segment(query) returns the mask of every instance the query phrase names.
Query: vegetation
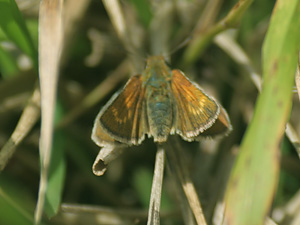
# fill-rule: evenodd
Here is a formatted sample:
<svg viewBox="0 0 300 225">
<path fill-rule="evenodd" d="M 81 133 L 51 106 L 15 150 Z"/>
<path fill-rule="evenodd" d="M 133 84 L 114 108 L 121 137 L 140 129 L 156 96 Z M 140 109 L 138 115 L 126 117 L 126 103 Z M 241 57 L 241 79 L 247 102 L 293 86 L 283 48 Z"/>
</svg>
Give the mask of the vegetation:
<svg viewBox="0 0 300 225">
<path fill-rule="evenodd" d="M 0 224 L 117 224 L 166 224 L 208 224 L 251 225 L 270 224 L 293 225 L 300 220 L 299 210 L 300 200 L 300 140 L 300 109 L 299 105 L 300 89 L 299 56 L 300 42 L 300 0 L 255 1 L 251 0 L 225 1 L 213 0 L 209 1 L 183 0 L 170 1 L 132 0 L 123 1 L 113 0 L 94 1 L 30 0 L 24 1 L 0 0 Z M 163 54 L 172 68 L 182 70 L 192 80 L 199 84 L 205 92 L 219 100 L 228 113 L 234 130 L 225 138 L 204 139 L 199 142 L 186 142 L 175 136 L 170 137 L 164 148 L 154 145 L 152 138 L 147 138 L 141 145 L 124 148 L 116 159 L 110 162 L 104 175 L 97 178 L 91 170 L 99 149 L 90 139 L 94 120 L 101 107 L 125 84 L 129 77 L 143 71 L 147 56 Z M 155 161 L 164 164 L 164 151 L 166 151 L 166 168 L 163 181 L 162 199 L 151 190 Z M 160 216 L 155 212 L 148 218 L 149 204 L 158 207 L 161 201 Z M 159 179 L 154 187 L 159 193 Z"/>
</svg>

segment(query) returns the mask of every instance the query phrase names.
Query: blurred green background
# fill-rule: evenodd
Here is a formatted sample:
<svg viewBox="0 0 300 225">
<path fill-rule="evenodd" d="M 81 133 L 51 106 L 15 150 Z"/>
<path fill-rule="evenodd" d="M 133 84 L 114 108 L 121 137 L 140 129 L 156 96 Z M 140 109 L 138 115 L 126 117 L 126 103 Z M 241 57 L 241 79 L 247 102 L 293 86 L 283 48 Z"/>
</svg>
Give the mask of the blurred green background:
<svg viewBox="0 0 300 225">
<path fill-rule="evenodd" d="M 263 41 L 270 24 L 270 20 L 275 2 L 270 0 L 254 1 L 237 20 L 233 26 L 225 29 L 226 35 L 247 54 L 250 61 L 244 65 L 240 63 L 212 39 L 204 43 L 204 47 L 190 63 L 184 60 L 186 55 L 186 46 L 179 48 L 182 43 L 193 38 L 206 37 L 208 31 L 231 11 L 237 1 L 228 1 L 216 0 L 212 1 L 190 0 L 160 1 L 134 0 L 120 1 L 135 51 L 117 36 L 106 9 L 100 0 L 86 0 L 76 1 L 66 0 L 64 4 L 65 17 L 70 19 L 65 25 L 66 34 L 63 48 L 55 114 L 55 129 L 49 178 L 48 192 L 42 224 L 146 224 L 156 150 L 152 139 L 146 139 L 141 146 L 126 148 L 122 155 L 110 164 L 106 173 L 101 178 L 92 174 L 92 166 L 99 149 L 90 139 L 94 119 L 101 108 L 116 91 L 120 90 L 130 76 L 142 71 L 147 56 L 160 50 L 168 55 L 170 67 L 183 70 L 188 77 L 196 82 L 208 93 L 216 98 L 227 111 L 232 122 L 233 130 L 227 138 L 190 143 L 179 141 L 189 162 L 187 166 L 191 174 L 203 208 L 208 224 L 217 224 L 217 207 L 221 204 L 232 169 L 246 130 L 251 122 L 253 113 L 259 93 L 249 74 L 249 67 L 258 73 L 260 79 L 264 72 L 262 62 Z M 37 65 L 38 47 L 38 17 L 39 1 L 33 0 L 16 1 L 18 9 L 12 0 L 0 0 L 0 113 L 0 149 L 7 143 L 18 122 L 23 110 L 27 104 L 38 81 Z M 20 145 L 19 143 L 4 170 L 0 172 L 0 225 L 33 224 L 36 204 L 39 188 L 40 171 L 39 144 L 40 122 L 38 118 Z M 293 202 L 299 203 L 300 173 L 299 158 L 294 144 L 285 135 L 277 140 L 280 144 L 280 150 L 273 150 L 280 158 L 279 180 L 278 187 L 276 177 L 270 195 L 276 198 L 267 201 L 268 215 L 278 224 L 296 224 L 300 206 L 294 206 L 293 210 L 288 212 Z M 161 217 L 161 224 L 185 224 L 180 211 L 180 197 L 176 186 L 167 169 L 164 180 Z M 300 129 L 300 108 L 298 95 L 293 91 L 292 100 L 287 98 L 293 104 L 291 116 L 287 114 L 277 119 L 287 120 L 290 116 L 290 121 L 299 137 Z M 107 90 L 99 85 L 110 77 L 114 77 Z M 73 204 L 78 207 L 78 211 L 68 209 L 66 205 L 62 204 Z M 264 173 L 265 167 L 257 168 L 256 173 Z M 261 139 L 268 139 L 268 132 L 261 135 Z M 266 156 L 258 152 L 254 157 L 258 158 Z M 252 199 L 258 193 L 247 193 Z M 286 41 L 288 42 L 293 33 L 288 33 Z M 269 121 L 261 121 L 259 126 L 263 126 Z M 253 136 L 251 142 L 261 142 Z M 294 1 L 296 5 L 299 11 L 299 1 Z M 291 70 L 295 71 L 295 63 Z M 91 210 L 91 206 L 98 207 Z"/>
</svg>

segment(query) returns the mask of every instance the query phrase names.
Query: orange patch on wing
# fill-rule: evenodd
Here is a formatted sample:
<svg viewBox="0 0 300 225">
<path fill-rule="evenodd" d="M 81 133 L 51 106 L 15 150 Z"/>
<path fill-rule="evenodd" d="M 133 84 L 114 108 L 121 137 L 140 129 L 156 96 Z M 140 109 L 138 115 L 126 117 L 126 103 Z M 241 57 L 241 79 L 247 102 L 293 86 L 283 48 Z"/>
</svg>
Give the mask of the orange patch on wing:
<svg viewBox="0 0 300 225">
<path fill-rule="evenodd" d="M 209 97 L 194 84 L 187 79 L 179 70 L 173 70 L 172 73 L 171 86 L 173 93 L 175 102 L 176 112 L 176 118 L 174 126 L 176 133 L 180 134 L 183 138 L 187 140 L 191 140 L 198 135 L 210 127 L 211 127 L 214 122 L 218 116 L 220 110 L 218 105 L 213 99 Z"/>
<path fill-rule="evenodd" d="M 136 75 L 129 80 L 124 88 L 120 93 L 108 106 L 100 117 L 100 124 L 108 134 L 118 141 L 123 143 L 132 144 L 138 144 L 144 137 L 147 131 L 146 126 L 146 121 L 144 111 L 144 89 L 142 86 L 142 79 L 141 75 Z"/>
</svg>

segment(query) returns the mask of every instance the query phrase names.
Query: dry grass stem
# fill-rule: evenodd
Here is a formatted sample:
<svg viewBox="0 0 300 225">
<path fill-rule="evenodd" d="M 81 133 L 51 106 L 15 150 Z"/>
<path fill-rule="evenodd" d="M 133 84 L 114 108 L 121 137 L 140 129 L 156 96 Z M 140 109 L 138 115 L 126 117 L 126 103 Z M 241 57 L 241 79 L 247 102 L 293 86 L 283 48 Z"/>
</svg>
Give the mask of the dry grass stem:
<svg viewBox="0 0 300 225">
<path fill-rule="evenodd" d="M 125 43 L 129 41 L 128 34 L 128 30 L 127 26 L 125 22 L 124 15 L 120 5 L 120 2 L 117 0 L 104 0 L 102 1 L 108 13 L 113 26 L 120 40 L 122 40 L 127 46 L 131 44 L 129 43 Z"/>
<path fill-rule="evenodd" d="M 222 19 L 205 31 L 205 33 L 199 33 L 195 32 L 192 40 L 189 45 L 185 51 L 183 58 L 183 65 L 187 66 L 190 65 L 196 61 L 196 60 L 201 54 L 208 45 L 212 42 L 214 37 L 221 32 L 229 29 L 235 27 L 250 5 L 252 4 L 253 0 L 240 0 L 232 8 L 225 18 Z"/>
<path fill-rule="evenodd" d="M 39 88 L 36 88 L 33 93 L 27 105 L 24 110 L 16 127 L 10 138 L 2 148 L 0 151 L 0 171 L 2 171 L 5 167 L 10 158 L 11 158 L 17 147 L 27 135 L 40 117 L 40 93 Z"/>
<path fill-rule="evenodd" d="M 298 191 L 284 206 L 280 207 L 274 209 L 272 216 L 279 224 L 288 224 L 295 225 L 299 224 L 300 218 L 299 212 L 300 208 L 300 191 Z"/>
<path fill-rule="evenodd" d="M 228 54 L 234 60 L 244 68 L 249 74 L 251 79 L 258 90 L 260 92 L 261 92 L 262 82 L 261 75 L 255 72 L 255 71 L 249 58 L 245 52 L 243 50 L 232 37 L 225 32 L 220 34 L 214 39 L 214 40 L 216 44 Z M 295 130 L 292 124 L 288 122 L 286 126 L 286 130 L 285 132 L 289 140 L 290 140 L 298 154 L 298 155 L 300 159 L 300 138 L 296 131 Z"/>
<path fill-rule="evenodd" d="M 171 167 L 170 163 L 167 163 L 167 168 L 169 173 L 172 177 L 171 176 L 173 183 L 174 181 L 175 189 L 175 193 L 179 202 L 181 212 L 180 215 L 182 216 L 183 224 L 188 225 L 196 225 L 195 217 L 194 216 L 188 201 L 184 192 L 180 181 L 178 176 L 175 175 L 174 171 Z M 169 160 L 166 161 L 169 162 Z"/>
<path fill-rule="evenodd" d="M 40 5 L 39 22 L 39 71 L 41 94 L 41 125 L 40 146 L 41 170 L 38 200 L 35 212 L 35 224 L 40 224 L 44 206 L 47 183 L 48 172 L 50 163 L 52 145 L 54 122 L 54 116 L 56 101 L 56 96 L 58 76 L 60 63 L 60 57 L 63 39 L 63 0 L 42 0 Z"/>
<path fill-rule="evenodd" d="M 98 206 L 89 205 L 81 204 L 76 204 L 62 203 L 61 207 L 61 211 L 64 212 L 77 213 L 75 212 L 82 213 L 94 214 L 109 213 L 113 213 L 122 216 L 130 218 L 141 218 L 146 219 L 148 215 L 148 211 L 143 209 L 130 209 L 126 208 L 126 209 L 112 207 Z M 176 216 L 179 213 L 176 211 L 162 211 L 161 214 L 162 217 Z"/>
<path fill-rule="evenodd" d="M 219 11 L 221 8 L 223 0 L 210 0 L 212 1 L 207 1 L 207 2 L 203 11 L 203 12 L 200 17 L 195 28 L 195 31 L 198 32 L 204 31 L 211 26 L 212 26 L 215 21 L 217 14 L 218 16 Z"/>
<path fill-rule="evenodd" d="M 260 93 L 262 84 L 261 75 L 256 72 L 252 65 L 251 61 L 245 52 L 237 43 L 230 34 L 226 31 L 218 35 L 214 38 L 214 42 L 223 50 L 236 62 L 244 68 L 249 74 L 252 81 L 256 87 L 259 91 Z"/>
<path fill-rule="evenodd" d="M 159 225 L 160 223 L 160 209 L 161 199 L 162 187 L 164 171 L 165 161 L 165 151 L 162 147 L 162 146 L 158 145 L 156 156 L 154 172 L 152 185 L 151 192 L 149 208 L 147 225 Z"/>
<path fill-rule="evenodd" d="M 196 221 L 198 225 L 205 225 L 207 224 L 204 216 L 200 201 L 193 183 L 187 168 L 187 163 L 185 159 L 184 152 L 177 140 L 176 145 L 172 145 L 172 147 L 167 147 L 167 151 L 168 161 L 171 170 L 174 174 L 179 180 L 187 199 L 194 216 Z"/>
</svg>

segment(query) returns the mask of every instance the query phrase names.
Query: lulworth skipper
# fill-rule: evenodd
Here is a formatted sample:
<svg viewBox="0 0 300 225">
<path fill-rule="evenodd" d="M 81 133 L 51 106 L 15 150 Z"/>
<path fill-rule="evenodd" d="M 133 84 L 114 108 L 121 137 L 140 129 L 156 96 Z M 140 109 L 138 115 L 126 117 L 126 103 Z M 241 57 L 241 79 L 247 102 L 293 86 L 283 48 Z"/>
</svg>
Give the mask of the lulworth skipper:
<svg viewBox="0 0 300 225">
<path fill-rule="evenodd" d="M 203 137 L 213 137 L 219 135 L 227 134 L 231 129 L 231 124 L 225 109 L 213 98 L 204 93 L 198 85 L 192 82 L 179 70 L 171 70 L 166 64 L 163 56 L 150 56 L 147 61 L 147 66 L 142 74 L 131 77 L 121 92 L 115 94 L 105 106 L 101 110 L 97 116 L 94 125 L 92 133 L 92 140 L 98 145 L 102 147 L 113 145 L 139 145 L 144 140 L 146 135 L 153 138 L 156 143 L 166 142 L 169 135 L 177 134 L 187 141 L 196 141 Z"/>
</svg>

